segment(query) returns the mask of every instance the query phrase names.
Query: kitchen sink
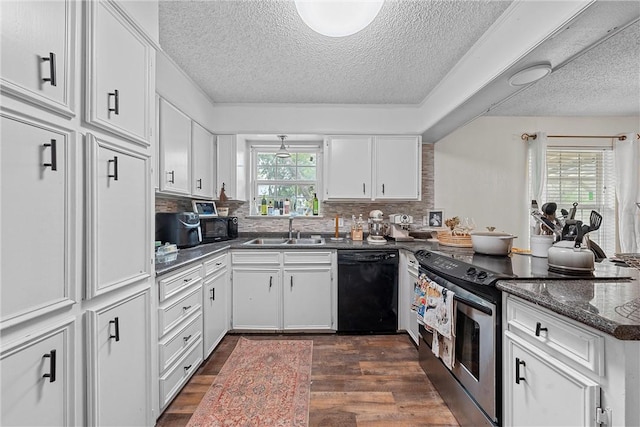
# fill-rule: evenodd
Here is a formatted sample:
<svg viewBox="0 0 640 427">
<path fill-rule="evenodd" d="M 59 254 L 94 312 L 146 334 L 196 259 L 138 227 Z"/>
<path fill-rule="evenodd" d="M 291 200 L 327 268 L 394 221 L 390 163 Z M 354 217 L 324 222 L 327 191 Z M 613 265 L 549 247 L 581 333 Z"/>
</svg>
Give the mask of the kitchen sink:
<svg viewBox="0 0 640 427">
<path fill-rule="evenodd" d="M 244 243 L 246 245 L 257 245 L 255 246 L 264 245 L 321 245 L 325 243 L 325 240 L 322 238 L 295 238 L 291 239 L 283 238 L 258 238 L 251 240 Z"/>
<path fill-rule="evenodd" d="M 285 238 L 257 238 L 244 243 L 246 245 L 279 245 L 288 243 L 289 240 Z"/>
<path fill-rule="evenodd" d="M 325 240 L 321 238 L 295 238 L 287 241 L 288 244 L 307 245 L 321 245 L 325 243 Z"/>
</svg>

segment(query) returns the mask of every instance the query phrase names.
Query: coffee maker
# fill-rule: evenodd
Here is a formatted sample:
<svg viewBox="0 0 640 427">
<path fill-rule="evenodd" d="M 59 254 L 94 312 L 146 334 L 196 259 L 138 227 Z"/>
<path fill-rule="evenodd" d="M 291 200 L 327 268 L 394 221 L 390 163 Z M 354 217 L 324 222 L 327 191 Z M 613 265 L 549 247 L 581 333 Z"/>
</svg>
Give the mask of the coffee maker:
<svg viewBox="0 0 640 427">
<path fill-rule="evenodd" d="M 372 210 L 369 214 L 368 225 L 369 223 L 369 234 L 367 238 L 367 242 L 371 244 L 386 244 L 387 242 L 384 236 L 387 231 L 387 224 L 383 222 L 383 215 L 382 211 L 378 210 Z"/>
<path fill-rule="evenodd" d="M 413 217 L 409 215 L 405 214 L 393 214 L 389 216 L 389 221 L 390 227 L 389 236 L 397 241 L 413 241 L 415 238 L 409 235 L 410 230 L 410 226 L 413 222 Z"/>
</svg>

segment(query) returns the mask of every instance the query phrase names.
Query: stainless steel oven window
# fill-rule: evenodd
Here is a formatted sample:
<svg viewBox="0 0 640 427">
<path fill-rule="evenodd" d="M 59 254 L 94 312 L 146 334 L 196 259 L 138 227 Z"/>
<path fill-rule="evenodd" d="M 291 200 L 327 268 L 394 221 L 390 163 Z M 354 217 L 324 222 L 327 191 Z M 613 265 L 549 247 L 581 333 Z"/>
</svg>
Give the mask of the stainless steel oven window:
<svg viewBox="0 0 640 427">
<path fill-rule="evenodd" d="M 452 371 L 458 380 L 492 420 L 497 418 L 496 403 L 496 330 L 497 312 L 495 306 L 485 301 L 481 309 L 466 304 L 462 301 L 456 300 L 456 326 L 458 326 L 458 318 L 469 319 L 462 321 L 470 326 L 464 331 L 456 331 L 456 362 Z M 472 357 L 458 359 L 458 346 L 462 347 L 460 352 Z"/>
<path fill-rule="evenodd" d="M 480 352 L 481 342 L 480 325 L 475 321 L 462 312 L 458 312 L 456 322 L 456 341 L 455 352 L 456 362 L 462 364 L 473 377 L 478 381 L 480 380 Z"/>
</svg>

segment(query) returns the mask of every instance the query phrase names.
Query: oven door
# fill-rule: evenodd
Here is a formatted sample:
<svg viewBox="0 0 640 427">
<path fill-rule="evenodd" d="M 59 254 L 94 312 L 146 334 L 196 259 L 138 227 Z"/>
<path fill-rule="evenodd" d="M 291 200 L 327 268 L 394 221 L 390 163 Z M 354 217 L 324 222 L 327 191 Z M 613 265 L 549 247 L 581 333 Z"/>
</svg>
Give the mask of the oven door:
<svg viewBox="0 0 640 427">
<path fill-rule="evenodd" d="M 497 355 L 496 336 L 498 317 L 496 306 L 492 303 L 420 267 L 420 274 L 424 273 L 432 280 L 455 293 L 456 320 L 455 331 L 455 363 L 451 372 L 466 391 L 482 409 L 491 420 L 497 421 L 497 406 L 496 397 L 497 393 L 496 360 Z M 431 334 L 421 329 L 423 338 L 427 344 L 431 344 Z"/>
</svg>

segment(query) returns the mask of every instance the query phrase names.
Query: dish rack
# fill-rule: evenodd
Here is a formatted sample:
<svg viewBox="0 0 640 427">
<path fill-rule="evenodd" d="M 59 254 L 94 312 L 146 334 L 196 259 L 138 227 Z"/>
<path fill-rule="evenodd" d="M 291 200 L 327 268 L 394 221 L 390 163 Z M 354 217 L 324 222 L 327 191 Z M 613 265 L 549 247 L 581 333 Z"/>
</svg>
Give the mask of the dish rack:
<svg viewBox="0 0 640 427">
<path fill-rule="evenodd" d="M 619 253 L 621 254 L 616 254 L 616 258 L 617 258 L 625 262 L 630 267 L 640 270 L 640 253 Z"/>
</svg>

